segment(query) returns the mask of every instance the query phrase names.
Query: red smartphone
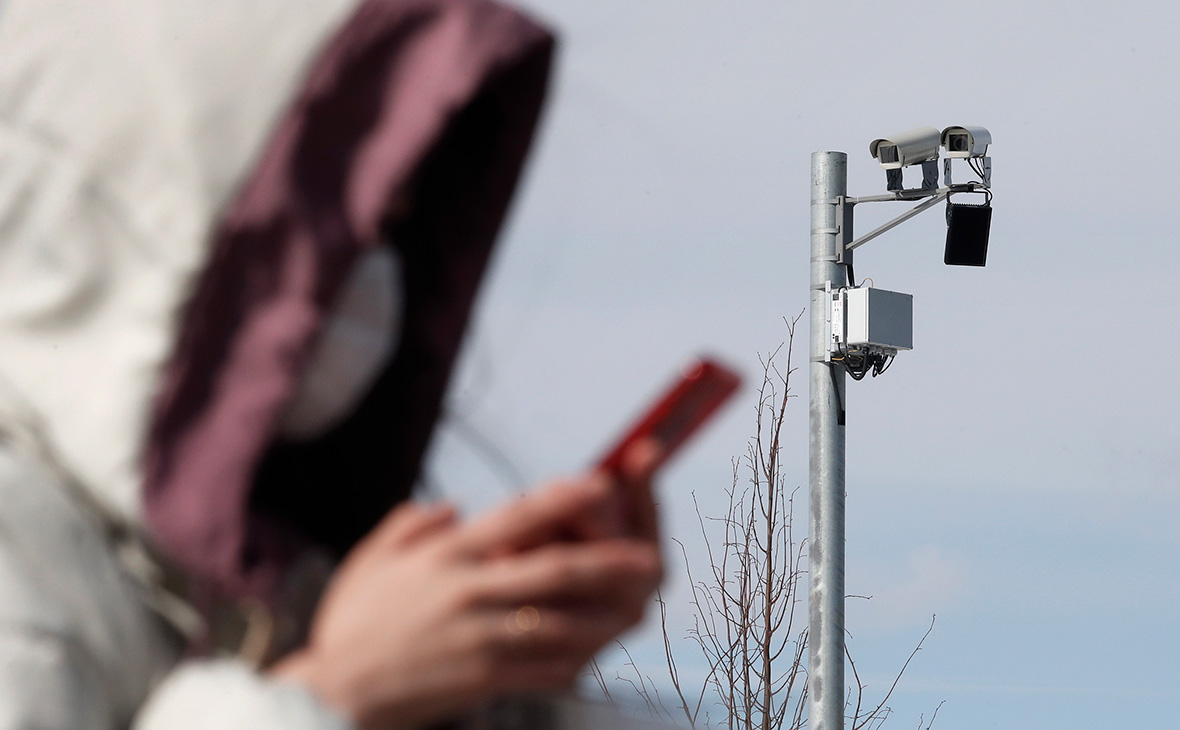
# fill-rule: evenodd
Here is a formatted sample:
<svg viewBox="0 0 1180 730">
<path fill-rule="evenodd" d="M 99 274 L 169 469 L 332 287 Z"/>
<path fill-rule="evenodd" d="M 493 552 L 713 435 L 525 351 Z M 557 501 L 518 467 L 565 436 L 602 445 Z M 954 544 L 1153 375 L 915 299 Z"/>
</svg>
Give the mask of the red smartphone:
<svg viewBox="0 0 1180 730">
<path fill-rule="evenodd" d="M 598 468 L 617 473 L 621 467 L 622 458 L 631 445 L 647 437 L 653 437 L 663 449 L 655 468 L 661 466 L 733 395 L 742 381 L 736 372 L 710 358 L 700 358 L 692 362 L 683 370 L 679 379 L 658 398 L 648 410 L 598 463 Z"/>
</svg>

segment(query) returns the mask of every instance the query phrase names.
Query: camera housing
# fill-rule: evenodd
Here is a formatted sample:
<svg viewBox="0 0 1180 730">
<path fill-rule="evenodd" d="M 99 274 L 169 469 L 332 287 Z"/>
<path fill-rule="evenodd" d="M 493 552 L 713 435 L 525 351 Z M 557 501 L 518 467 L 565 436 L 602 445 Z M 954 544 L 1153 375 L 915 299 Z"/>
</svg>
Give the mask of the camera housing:
<svg viewBox="0 0 1180 730">
<path fill-rule="evenodd" d="M 963 158 L 982 157 L 986 155 L 987 149 L 991 142 L 990 132 L 986 128 L 979 126 L 951 126 L 943 130 L 941 134 L 941 144 L 946 150 L 947 158 Z"/>
<path fill-rule="evenodd" d="M 922 127 L 887 137 L 874 140 L 869 146 L 869 151 L 882 167 L 887 170 L 896 169 L 937 159 L 942 136 L 938 129 L 931 127 Z"/>
</svg>

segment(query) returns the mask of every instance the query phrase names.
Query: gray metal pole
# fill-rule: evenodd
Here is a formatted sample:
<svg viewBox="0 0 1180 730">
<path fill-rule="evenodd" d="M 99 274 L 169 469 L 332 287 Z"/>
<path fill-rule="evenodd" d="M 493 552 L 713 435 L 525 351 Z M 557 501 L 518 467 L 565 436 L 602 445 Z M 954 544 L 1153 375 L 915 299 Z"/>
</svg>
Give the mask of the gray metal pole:
<svg viewBox="0 0 1180 730">
<path fill-rule="evenodd" d="M 816 152 L 812 154 L 811 227 L 809 408 L 810 418 L 809 487 L 810 534 L 809 541 L 809 650 L 808 681 L 810 730 L 844 730 L 845 477 L 844 370 L 825 362 L 828 335 L 826 285 L 834 289 L 846 285 L 845 268 L 837 263 L 838 248 L 851 234 L 838 199 L 847 193 L 847 155 L 841 152 Z"/>
</svg>

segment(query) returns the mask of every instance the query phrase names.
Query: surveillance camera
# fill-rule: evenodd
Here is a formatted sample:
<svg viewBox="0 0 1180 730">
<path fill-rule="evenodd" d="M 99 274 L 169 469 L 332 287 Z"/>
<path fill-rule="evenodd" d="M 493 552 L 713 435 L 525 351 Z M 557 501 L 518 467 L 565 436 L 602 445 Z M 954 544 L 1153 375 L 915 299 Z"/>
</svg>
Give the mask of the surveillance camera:
<svg viewBox="0 0 1180 730">
<path fill-rule="evenodd" d="M 941 137 L 939 131 L 932 127 L 923 127 L 886 138 L 875 139 L 869 146 L 869 151 L 882 167 L 887 170 L 900 168 L 931 160 L 937 159 Z"/>
<path fill-rule="evenodd" d="M 991 142 L 991 134 L 986 128 L 977 126 L 951 126 L 941 132 L 941 143 L 946 149 L 948 158 L 961 158 L 984 157 Z"/>
</svg>

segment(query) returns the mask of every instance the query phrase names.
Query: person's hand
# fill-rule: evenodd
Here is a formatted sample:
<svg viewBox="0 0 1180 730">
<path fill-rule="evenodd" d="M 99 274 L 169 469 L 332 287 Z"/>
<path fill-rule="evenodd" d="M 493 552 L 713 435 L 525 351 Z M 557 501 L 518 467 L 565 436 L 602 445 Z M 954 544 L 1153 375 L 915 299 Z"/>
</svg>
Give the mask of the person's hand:
<svg viewBox="0 0 1180 730">
<path fill-rule="evenodd" d="M 394 511 L 345 559 L 323 597 L 305 648 L 281 661 L 272 672 L 301 682 L 353 718 L 361 729 L 415 728 L 452 716 L 494 697 L 520 692 L 568 688 L 594 653 L 621 632 L 638 622 L 661 573 L 658 551 L 649 537 L 618 537 L 619 484 L 600 474 L 523 497 L 468 525 L 458 525 L 450 508 L 405 506 Z M 599 535 L 593 539 L 555 540 L 555 536 L 572 532 Z M 646 490 L 645 479 L 628 480 L 627 489 Z"/>
<path fill-rule="evenodd" d="M 518 552 L 555 541 L 583 541 L 627 537 L 647 542 L 654 549 L 659 550 L 659 520 L 653 492 L 653 473 L 660 456 L 660 448 L 654 440 L 648 439 L 635 444 L 625 452 L 618 472 L 599 470 L 583 481 L 582 488 L 592 488 L 597 494 L 597 499 L 591 500 L 579 511 L 548 522 L 538 522 L 531 531 L 521 531 L 499 546 L 500 552 Z"/>
</svg>

